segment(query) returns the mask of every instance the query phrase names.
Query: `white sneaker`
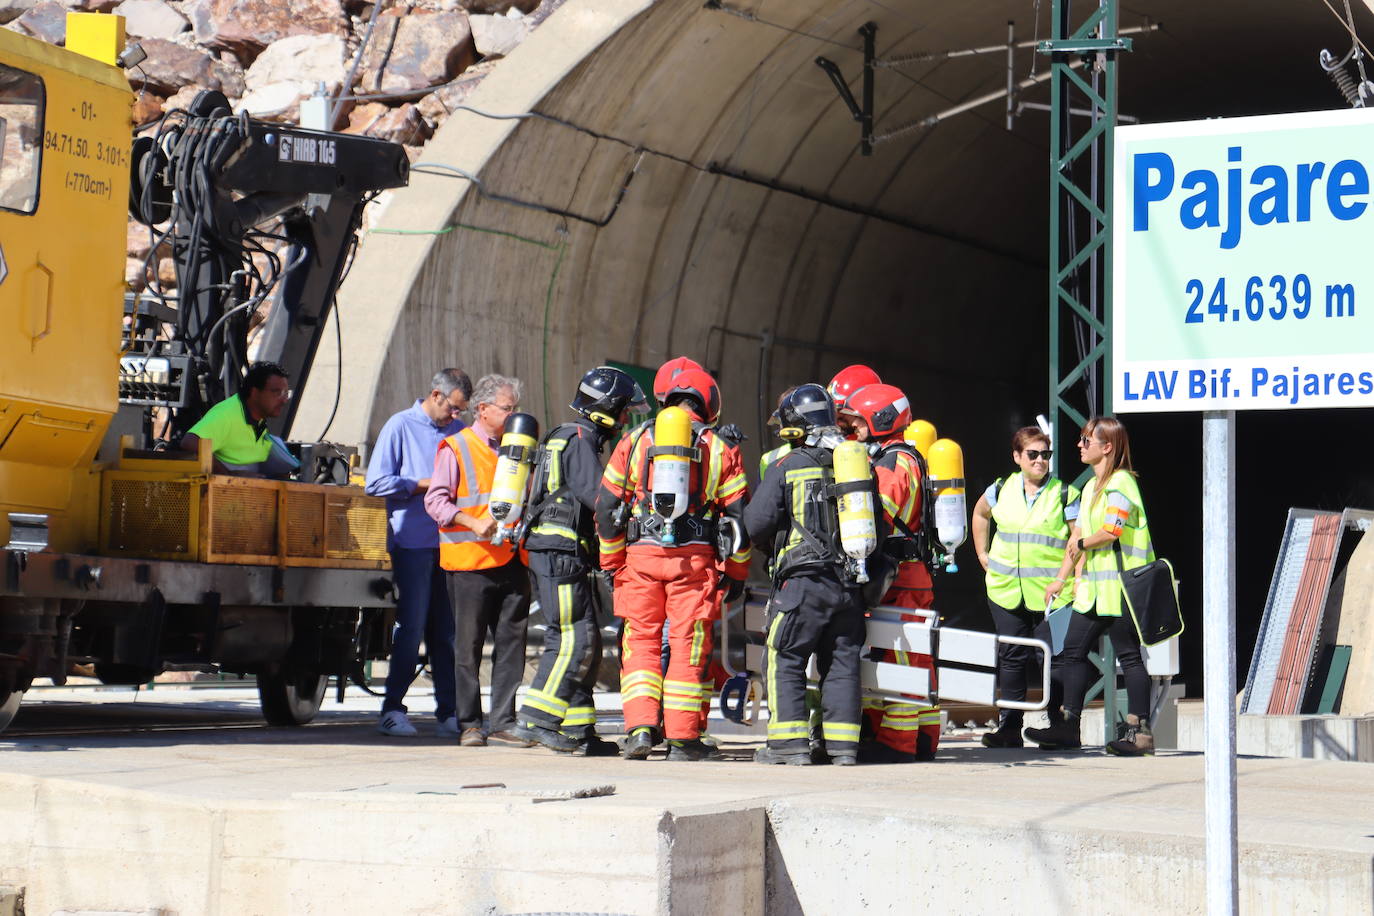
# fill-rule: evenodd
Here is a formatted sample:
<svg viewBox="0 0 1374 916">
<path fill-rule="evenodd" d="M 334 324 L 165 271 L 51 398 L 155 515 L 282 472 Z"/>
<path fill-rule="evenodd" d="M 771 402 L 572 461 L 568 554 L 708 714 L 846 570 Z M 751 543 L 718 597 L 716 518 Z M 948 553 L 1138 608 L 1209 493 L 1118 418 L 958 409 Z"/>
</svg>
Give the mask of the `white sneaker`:
<svg viewBox="0 0 1374 916">
<path fill-rule="evenodd" d="M 439 720 L 436 725 L 435 732 L 436 737 L 449 738 L 457 738 L 461 733 L 456 716 L 445 719 Z"/>
<path fill-rule="evenodd" d="M 397 710 L 392 710 L 383 713 L 378 722 L 377 731 L 384 735 L 392 737 L 416 737 L 418 733 L 417 729 L 413 726 L 404 712 Z"/>
</svg>

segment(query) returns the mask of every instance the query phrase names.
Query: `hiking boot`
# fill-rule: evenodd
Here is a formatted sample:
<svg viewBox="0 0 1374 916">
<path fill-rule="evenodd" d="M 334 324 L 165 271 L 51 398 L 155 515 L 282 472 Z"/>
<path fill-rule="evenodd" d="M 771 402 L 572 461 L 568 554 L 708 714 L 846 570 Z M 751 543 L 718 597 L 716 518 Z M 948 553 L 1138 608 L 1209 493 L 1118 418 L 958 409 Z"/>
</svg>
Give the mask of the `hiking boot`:
<svg viewBox="0 0 1374 916">
<path fill-rule="evenodd" d="M 652 727 L 642 726 L 634 729 L 625 741 L 622 750 L 624 758 L 630 760 L 642 760 L 647 759 L 655 743 Z"/>
<path fill-rule="evenodd" d="M 1081 749 L 1080 720 L 1078 715 L 1071 713 L 1065 713 L 1062 719 L 1052 719 L 1049 728 L 1025 728 L 1025 738 L 1037 743 L 1042 750 Z"/>
<path fill-rule="evenodd" d="M 813 759 L 810 751 L 782 752 L 766 746 L 756 750 L 752 759 L 754 763 L 787 765 L 794 766 L 808 766 L 813 765 Z"/>
<path fill-rule="evenodd" d="M 487 742 L 484 734 L 480 728 L 476 727 L 470 727 L 462 730 L 459 740 L 459 745 L 465 747 L 475 747 L 486 746 Z"/>
<path fill-rule="evenodd" d="M 725 758 L 718 749 L 704 743 L 698 738 L 687 740 L 669 739 L 667 761 L 684 761 L 721 760 Z"/>
<path fill-rule="evenodd" d="M 542 746 L 550 750 L 561 753 L 573 753 L 578 747 L 580 742 L 576 739 L 549 728 L 530 722 L 525 722 L 516 726 L 511 732 L 516 737 Z"/>
<path fill-rule="evenodd" d="M 513 729 L 490 732 L 487 736 L 487 743 L 491 744 L 522 748 L 533 747 L 536 742 L 517 734 Z"/>
<path fill-rule="evenodd" d="M 1133 715 L 1128 715 L 1124 734 L 1120 739 L 1107 743 L 1107 752 L 1112 755 L 1136 757 L 1141 756 L 1153 756 L 1155 750 L 1152 732 L 1148 723 Z"/>
<path fill-rule="evenodd" d="M 1019 717 L 1005 716 L 996 730 L 984 734 L 980 740 L 985 748 L 1024 748 L 1024 740 L 1021 733 L 1023 719 Z"/>
</svg>

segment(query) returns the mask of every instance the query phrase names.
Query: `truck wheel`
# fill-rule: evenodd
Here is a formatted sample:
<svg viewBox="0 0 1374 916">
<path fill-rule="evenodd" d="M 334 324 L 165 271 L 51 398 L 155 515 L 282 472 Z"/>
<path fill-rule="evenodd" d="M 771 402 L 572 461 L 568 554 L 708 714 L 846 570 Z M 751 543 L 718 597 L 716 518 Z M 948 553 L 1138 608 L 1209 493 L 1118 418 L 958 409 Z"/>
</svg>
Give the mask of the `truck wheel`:
<svg viewBox="0 0 1374 916">
<path fill-rule="evenodd" d="M 302 726 L 312 721 L 321 707 L 330 677 L 315 672 L 297 671 L 258 676 L 257 680 L 263 716 L 270 725 L 286 727 Z"/>
<path fill-rule="evenodd" d="M 4 731 L 16 716 L 24 691 L 0 689 L 0 732 Z"/>
</svg>

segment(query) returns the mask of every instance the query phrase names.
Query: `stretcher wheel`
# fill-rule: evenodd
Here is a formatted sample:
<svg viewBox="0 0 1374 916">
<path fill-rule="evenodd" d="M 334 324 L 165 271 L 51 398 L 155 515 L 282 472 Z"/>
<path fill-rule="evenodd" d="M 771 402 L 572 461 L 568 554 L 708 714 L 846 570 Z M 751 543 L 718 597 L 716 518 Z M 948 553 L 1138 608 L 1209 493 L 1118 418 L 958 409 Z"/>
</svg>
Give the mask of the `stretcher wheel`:
<svg viewBox="0 0 1374 916">
<path fill-rule="evenodd" d="M 267 675 L 259 675 L 257 679 L 261 709 L 264 717 L 270 725 L 285 727 L 303 726 L 313 720 L 321 707 L 329 680 L 328 676 L 308 671 L 288 671 Z"/>
</svg>

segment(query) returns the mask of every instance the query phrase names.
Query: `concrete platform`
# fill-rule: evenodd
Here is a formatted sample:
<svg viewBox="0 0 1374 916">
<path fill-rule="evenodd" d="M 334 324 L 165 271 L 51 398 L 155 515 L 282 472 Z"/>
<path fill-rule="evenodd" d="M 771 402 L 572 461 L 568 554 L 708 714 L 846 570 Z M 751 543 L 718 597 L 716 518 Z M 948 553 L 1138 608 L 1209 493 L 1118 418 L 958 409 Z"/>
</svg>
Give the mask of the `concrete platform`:
<svg viewBox="0 0 1374 916">
<path fill-rule="evenodd" d="M 451 741 L 386 739 L 373 733 L 376 699 L 327 705 L 316 725 L 292 731 L 261 726 L 251 693 L 158 691 L 127 705 L 128 695 L 101 694 L 99 710 L 54 691 L 21 710 L 14 737 L 0 736 L 0 899 L 23 888 L 25 913 L 482 913 L 577 912 L 652 914 L 910 913 L 929 904 L 951 912 L 1004 912 L 1029 907 L 1053 913 L 1203 912 L 1202 757 L 1180 752 L 1143 760 L 984 749 L 967 739 L 945 742 L 935 764 L 807 768 L 761 767 L 747 762 L 748 743 L 726 743 L 733 762 L 689 764 L 563 758 L 541 750 L 456 747 Z M 1248 758 L 1240 760 L 1241 904 L 1245 912 L 1374 913 L 1374 765 Z M 571 798 L 608 785 L 612 794 Z"/>
</svg>

